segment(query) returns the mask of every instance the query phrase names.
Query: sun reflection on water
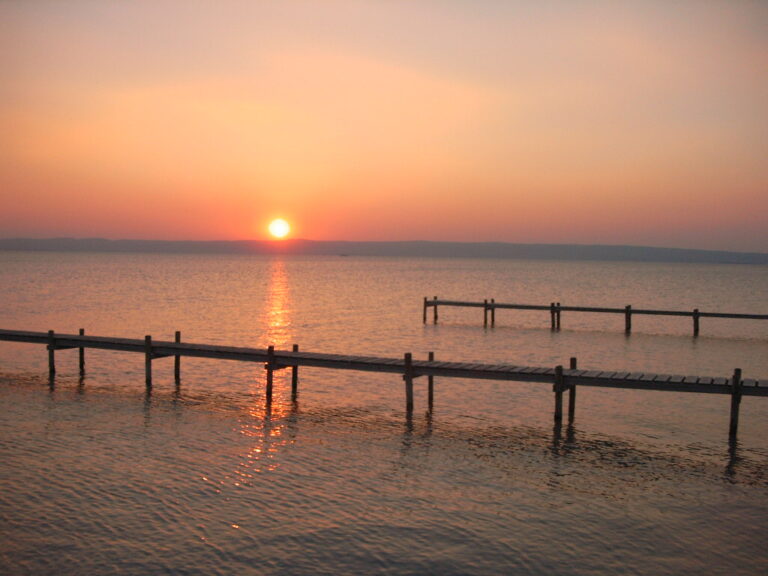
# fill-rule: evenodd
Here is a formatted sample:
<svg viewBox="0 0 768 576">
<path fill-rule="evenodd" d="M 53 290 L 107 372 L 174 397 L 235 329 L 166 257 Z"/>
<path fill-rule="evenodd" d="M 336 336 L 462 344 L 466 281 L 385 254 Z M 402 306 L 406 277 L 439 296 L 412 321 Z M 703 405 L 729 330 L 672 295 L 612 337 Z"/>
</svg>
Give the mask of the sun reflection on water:
<svg viewBox="0 0 768 576">
<path fill-rule="evenodd" d="M 274 372 L 272 401 L 268 401 L 264 393 L 266 377 L 266 370 L 260 370 L 253 383 L 253 402 L 246 415 L 241 419 L 239 433 L 250 440 L 248 450 L 242 455 L 235 471 L 233 480 L 236 486 L 249 486 L 256 475 L 275 470 L 279 465 L 276 457 L 283 448 L 295 440 L 297 402 L 291 398 L 291 370 L 282 369 Z M 278 259 L 271 262 L 267 298 L 258 328 L 260 347 L 272 345 L 277 349 L 287 349 L 292 335 L 291 301 L 289 279 L 284 260 Z"/>
<path fill-rule="evenodd" d="M 270 265 L 270 274 L 265 308 L 261 317 L 259 329 L 259 345 L 265 347 L 269 345 L 274 345 L 276 349 L 285 349 L 290 343 L 292 322 L 289 279 L 284 261 L 276 258 Z"/>
<path fill-rule="evenodd" d="M 257 474 L 273 471 L 279 466 L 277 456 L 285 446 L 294 442 L 296 435 L 296 415 L 295 404 L 288 402 L 274 402 L 270 404 L 261 402 L 250 409 L 240 422 L 240 434 L 246 437 L 250 440 L 248 449 L 241 457 L 234 475 L 235 485 L 248 486 Z"/>
</svg>

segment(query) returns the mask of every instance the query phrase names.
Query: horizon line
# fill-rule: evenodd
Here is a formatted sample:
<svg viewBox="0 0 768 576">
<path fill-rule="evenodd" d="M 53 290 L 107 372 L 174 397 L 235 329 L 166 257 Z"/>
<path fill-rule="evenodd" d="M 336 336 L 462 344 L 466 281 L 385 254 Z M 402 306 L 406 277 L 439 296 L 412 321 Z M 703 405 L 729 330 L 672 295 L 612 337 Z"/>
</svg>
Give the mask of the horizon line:
<svg viewBox="0 0 768 576">
<path fill-rule="evenodd" d="M 597 249 L 601 248 L 612 249 L 632 249 L 658 251 L 674 251 L 708 253 L 721 253 L 737 255 L 768 256 L 768 251 L 742 250 L 714 248 L 692 248 L 672 246 L 656 246 L 636 244 L 562 242 L 515 242 L 499 240 L 432 240 L 422 239 L 400 240 L 318 240 L 307 238 L 289 238 L 275 239 L 271 238 L 217 239 L 198 240 L 192 239 L 125 238 L 110 238 L 99 236 L 60 236 L 32 237 L 15 236 L 11 237 L 0 237 L 0 243 L 13 242 L 60 242 L 64 241 L 83 242 L 129 243 L 182 244 L 261 244 L 275 246 L 297 243 L 328 244 L 411 245 L 423 244 L 442 245 L 487 246 L 510 246 L 538 248 L 574 248 Z"/>
</svg>

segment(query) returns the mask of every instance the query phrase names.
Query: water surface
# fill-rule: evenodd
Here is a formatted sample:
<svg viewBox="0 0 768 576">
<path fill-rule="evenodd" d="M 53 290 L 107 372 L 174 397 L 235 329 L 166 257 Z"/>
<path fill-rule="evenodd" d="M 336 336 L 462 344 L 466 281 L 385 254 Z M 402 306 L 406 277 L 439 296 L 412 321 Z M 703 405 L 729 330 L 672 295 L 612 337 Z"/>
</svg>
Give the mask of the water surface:
<svg viewBox="0 0 768 576">
<path fill-rule="evenodd" d="M 57 376 L 51 387 L 43 347 L 0 342 L 0 573 L 184 573 L 327 574 L 343 573 L 538 574 L 764 574 L 768 568 L 763 536 L 768 528 L 768 407 L 764 398 L 743 399 L 739 444 L 727 443 L 728 397 L 580 388 L 575 426 L 553 427 L 551 385 L 437 379 L 435 412 L 427 414 L 424 381 L 416 381 L 416 411 L 406 418 L 402 382 L 397 376 L 301 369 L 298 402 L 291 402 L 289 374 L 278 373 L 273 404 L 265 403 L 262 366 L 183 358 L 181 387 L 174 386 L 172 360 L 155 360 L 153 389 L 145 391 L 142 356 L 87 350 L 87 374 L 79 379 L 76 352 L 57 352 Z M 186 341 L 288 347 L 326 352 L 400 356 L 408 350 L 419 358 L 434 350 L 439 359 L 555 366 L 577 355 L 580 367 L 726 376 L 739 366 L 747 377 L 768 376 L 768 323 L 703 319 L 701 337 L 691 337 L 690 319 L 634 318 L 633 335 L 624 336 L 622 316 L 563 315 L 563 331 L 550 332 L 548 313 L 498 311 L 496 328 L 482 328 L 482 310 L 441 309 L 439 325 L 421 324 L 421 297 L 616 306 L 766 313 L 767 268 L 739 266 L 402 259 L 221 257 L 182 255 L 0 253 L 0 327 L 120 336 L 167 338 L 180 329 Z"/>
</svg>

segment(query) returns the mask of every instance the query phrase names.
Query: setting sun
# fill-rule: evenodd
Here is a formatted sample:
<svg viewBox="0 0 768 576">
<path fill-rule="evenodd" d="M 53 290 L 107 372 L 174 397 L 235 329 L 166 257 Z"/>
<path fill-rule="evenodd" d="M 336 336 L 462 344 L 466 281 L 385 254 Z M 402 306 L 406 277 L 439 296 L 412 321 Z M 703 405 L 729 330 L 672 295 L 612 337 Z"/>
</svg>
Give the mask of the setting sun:
<svg viewBox="0 0 768 576">
<path fill-rule="evenodd" d="M 286 220 L 282 219 L 276 219 L 271 221 L 268 228 L 271 235 L 276 238 L 283 238 L 287 236 L 290 231 L 290 225 Z"/>
</svg>

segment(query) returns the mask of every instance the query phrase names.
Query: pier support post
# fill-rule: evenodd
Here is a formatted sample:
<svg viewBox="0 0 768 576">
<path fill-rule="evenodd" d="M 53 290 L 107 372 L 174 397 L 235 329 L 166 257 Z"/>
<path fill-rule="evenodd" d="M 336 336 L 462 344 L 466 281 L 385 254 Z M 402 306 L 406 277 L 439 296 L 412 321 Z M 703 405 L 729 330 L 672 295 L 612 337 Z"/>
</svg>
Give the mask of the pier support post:
<svg viewBox="0 0 768 576">
<path fill-rule="evenodd" d="M 625 308 L 625 333 L 630 335 L 632 327 L 632 318 L 631 305 L 627 305 Z"/>
<path fill-rule="evenodd" d="M 427 298 L 425 295 L 423 302 L 423 324 L 426 324 L 427 318 Z"/>
<path fill-rule="evenodd" d="M 85 373 L 85 349 L 81 346 L 78 351 L 79 353 L 79 373 L 82 377 Z M 84 336 L 85 332 L 84 328 L 79 328 L 79 336 Z"/>
<path fill-rule="evenodd" d="M 551 326 L 551 330 L 555 330 L 556 329 L 555 308 L 555 303 L 551 301 L 550 306 Z"/>
<path fill-rule="evenodd" d="M 431 413 L 433 409 L 434 389 L 434 376 L 430 374 L 428 377 L 428 409 Z M 428 360 L 433 363 L 435 356 L 433 351 L 428 352 Z"/>
<path fill-rule="evenodd" d="M 564 384 L 563 369 L 562 365 L 558 365 L 555 369 L 554 385 L 553 389 L 555 393 L 555 406 L 554 419 L 556 423 L 562 422 L 563 412 L 563 394 Z"/>
<path fill-rule="evenodd" d="M 47 347 L 48 351 L 49 375 L 51 376 L 55 375 L 55 336 L 53 330 L 48 330 L 48 343 Z"/>
<path fill-rule="evenodd" d="M 145 335 L 145 381 L 147 389 L 152 387 L 152 339 L 151 335 Z"/>
<path fill-rule="evenodd" d="M 488 304 L 488 299 L 486 299 L 485 298 L 483 307 L 484 313 L 484 327 L 488 327 L 488 313 L 489 309 Z"/>
<path fill-rule="evenodd" d="M 413 412 L 413 378 L 412 355 L 411 353 L 405 353 L 404 360 L 404 375 L 406 399 L 406 410 L 409 414 Z"/>
<path fill-rule="evenodd" d="M 433 302 L 433 324 L 437 324 L 438 320 L 438 308 L 437 301 L 438 297 L 434 295 Z"/>
<path fill-rule="evenodd" d="M 560 308 L 561 306 L 559 302 L 557 302 L 556 305 L 556 330 L 560 332 L 561 324 L 561 312 Z"/>
<path fill-rule="evenodd" d="M 495 303 L 495 299 L 491 298 L 491 326 L 494 327 L 495 325 L 495 314 L 496 310 Z"/>
<path fill-rule="evenodd" d="M 181 358 L 179 354 L 176 354 L 174 358 L 174 374 L 175 384 L 178 386 L 180 383 L 180 366 Z M 174 340 L 177 344 L 181 342 L 181 332 L 176 330 Z"/>
<path fill-rule="evenodd" d="M 735 439 L 737 434 L 739 419 L 739 411 L 742 393 L 742 388 L 741 369 L 737 368 L 734 372 L 732 380 L 731 405 L 730 417 L 729 436 L 731 440 Z"/>
<path fill-rule="evenodd" d="M 294 365 L 292 368 L 292 400 L 296 400 L 297 396 L 298 384 L 298 366 Z M 294 353 L 299 351 L 299 347 L 298 344 L 293 344 L 292 349 Z"/>
<path fill-rule="evenodd" d="M 698 308 L 693 310 L 693 334 L 695 338 L 699 335 L 700 319 L 700 313 Z"/>
<path fill-rule="evenodd" d="M 571 383 L 569 387 L 568 417 L 569 424 L 574 421 L 575 415 L 576 393 L 576 384 Z M 569 367 L 572 371 L 577 369 L 577 357 L 570 357 L 570 363 Z"/>
<path fill-rule="evenodd" d="M 274 346 L 270 345 L 267 351 L 268 358 L 265 367 L 267 372 L 266 377 L 266 399 L 269 404 L 272 400 L 273 386 L 273 382 L 274 362 L 275 364 L 274 355 Z"/>
</svg>

